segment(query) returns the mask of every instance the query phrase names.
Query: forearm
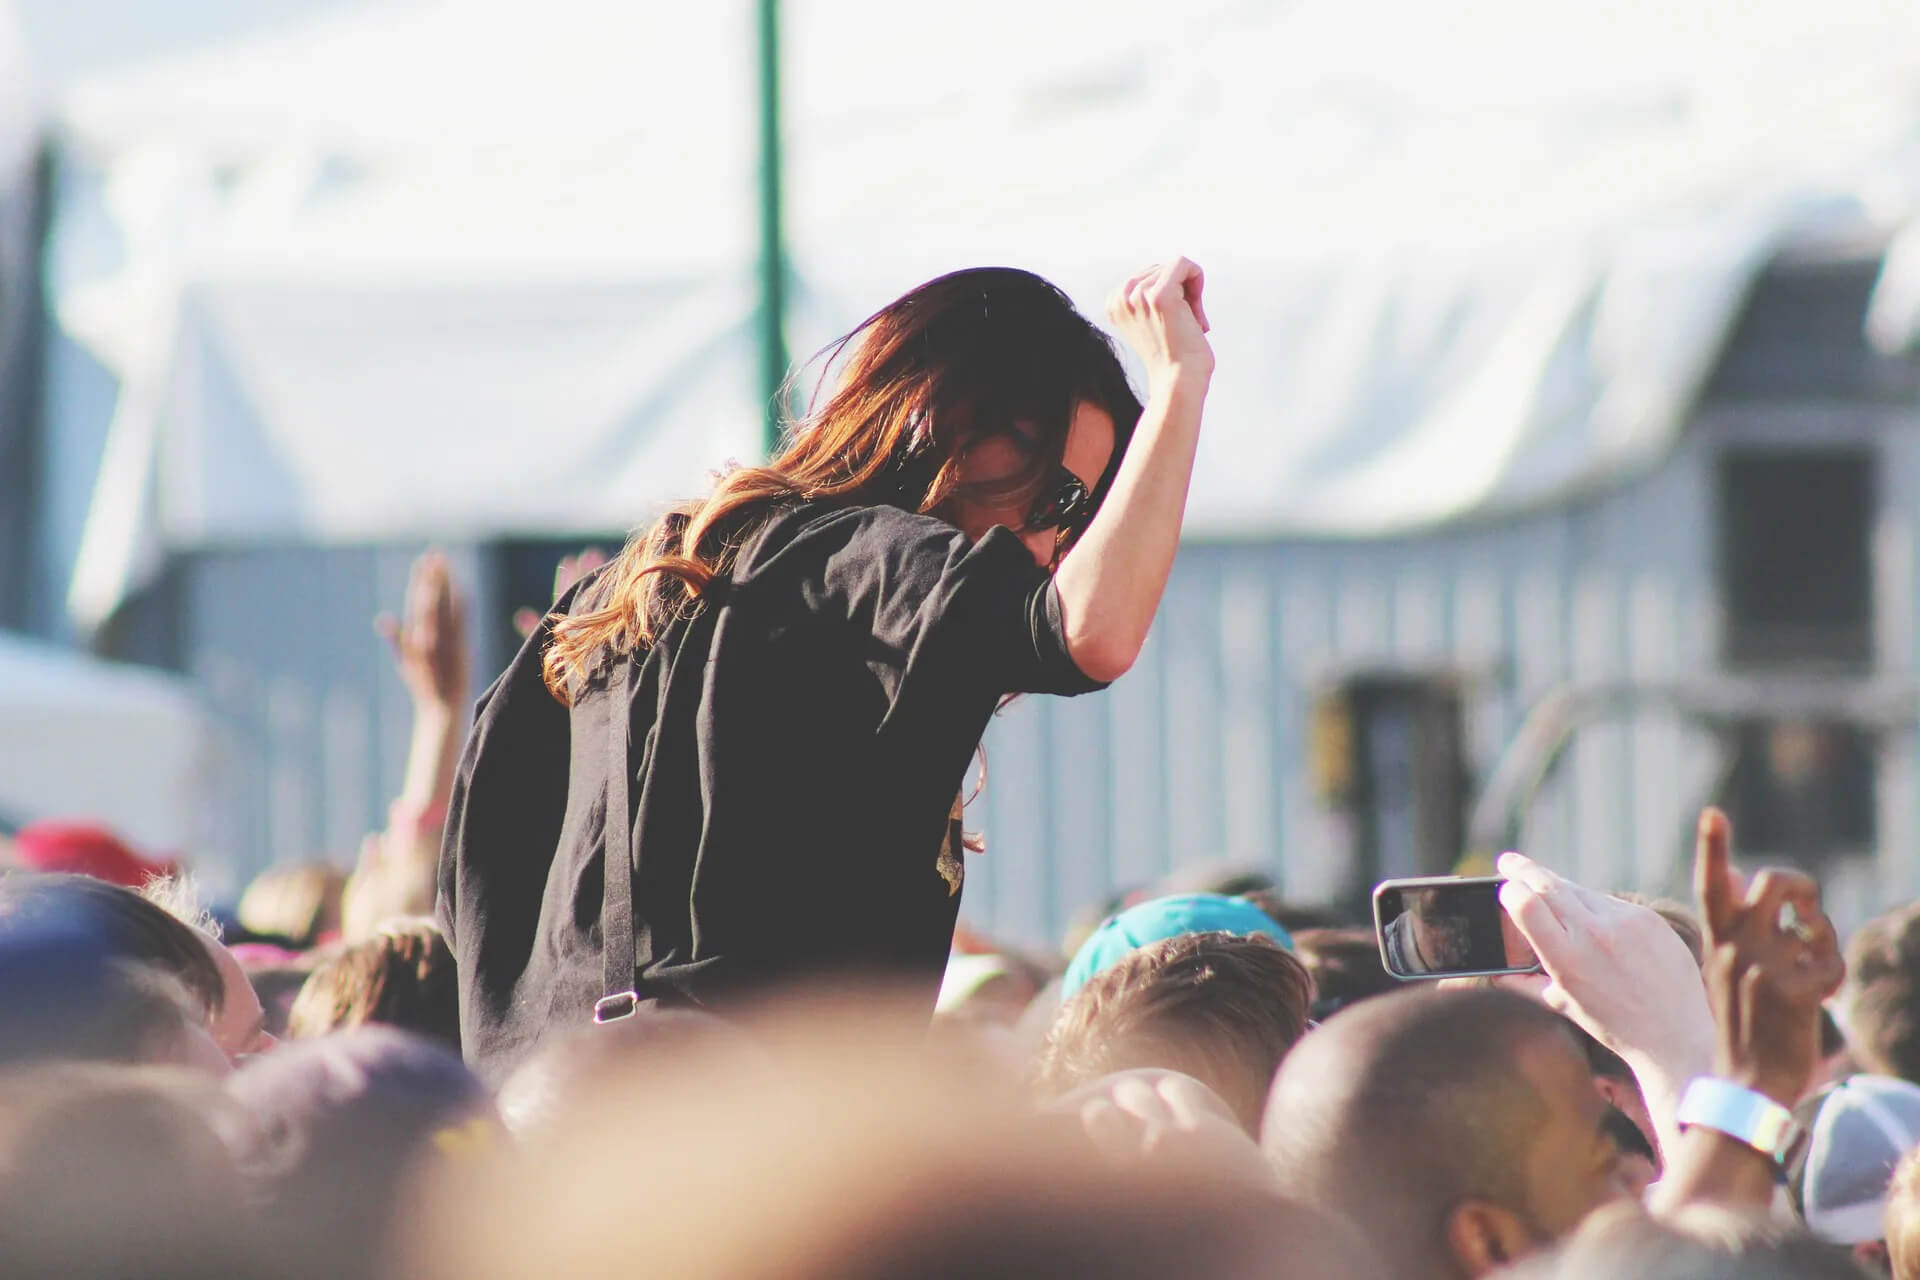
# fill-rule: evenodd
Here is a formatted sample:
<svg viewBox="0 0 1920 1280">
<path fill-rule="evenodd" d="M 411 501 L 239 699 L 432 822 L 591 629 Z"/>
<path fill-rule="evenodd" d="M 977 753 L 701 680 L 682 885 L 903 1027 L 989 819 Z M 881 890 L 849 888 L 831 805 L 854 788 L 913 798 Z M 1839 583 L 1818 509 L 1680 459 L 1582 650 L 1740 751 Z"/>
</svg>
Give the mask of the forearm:
<svg viewBox="0 0 1920 1280">
<path fill-rule="evenodd" d="M 1631 1053 L 1623 1055 L 1634 1076 L 1655 1131 L 1655 1136 L 1664 1162 L 1671 1162 L 1673 1153 L 1682 1149 L 1682 1131 L 1678 1121 L 1679 1106 L 1687 1085 L 1697 1076 L 1709 1073 L 1712 1066 L 1712 1044 L 1704 1042 L 1695 1046 L 1672 1049 L 1662 1053 Z"/>
<path fill-rule="evenodd" d="M 1091 677 L 1108 681 L 1124 673 L 1138 656 L 1159 605 L 1177 550 L 1208 382 L 1204 374 L 1174 374 L 1152 392 L 1108 496 L 1088 528 L 1061 563 L 1054 577 L 1065 619 L 1067 647 L 1077 666 Z"/>
<path fill-rule="evenodd" d="M 1698 1126 L 1689 1130 L 1670 1153 L 1665 1174 L 1652 1191 L 1649 1207 L 1656 1215 L 1666 1215 L 1693 1204 L 1710 1204 L 1726 1208 L 1764 1213 L 1772 1207 L 1776 1185 L 1776 1162 L 1750 1146 L 1710 1128 Z"/>
<path fill-rule="evenodd" d="M 419 701 L 415 703 L 406 772 L 397 806 L 416 815 L 441 813 L 451 795 L 453 781 L 464 736 L 465 716 L 454 703 Z"/>
<path fill-rule="evenodd" d="M 1656 1213 L 1669 1213 L 1691 1204 L 1710 1204 L 1735 1210 L 1767 1213 L 1774 1203 L 1781 1165 L 1773 1156 L 1706 1123 L 1691 1126 L 1670 1146 L 1664 1176 L 1649 1203 Z M 1738 1064 L 1729 1054 L 1714 1053 L 1708 1069 L 1713 1076 L 1766 1097 L 1779 1107 L 1789 1109 L 1805 1087 L 1804 1074 L 1790 1070 Z"/>
</svg>

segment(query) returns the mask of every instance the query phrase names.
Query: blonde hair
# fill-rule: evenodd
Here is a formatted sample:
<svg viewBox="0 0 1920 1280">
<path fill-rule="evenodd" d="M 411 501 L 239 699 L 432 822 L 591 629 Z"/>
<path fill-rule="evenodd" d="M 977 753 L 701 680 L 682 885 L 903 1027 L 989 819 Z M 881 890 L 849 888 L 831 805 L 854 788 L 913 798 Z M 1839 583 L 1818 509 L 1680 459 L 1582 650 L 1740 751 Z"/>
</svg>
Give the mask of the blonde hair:
<svg viewBox="0 0 1920 1280">
<path fill-rule="evenodd" d="M 323 935 L 340 929 L 342 897 L 347 879 L 345 872 L 325 863 L 311 862 L 271 868 L 257 876 L 244 892 L 236 912 L 240 924 L 251 933 L 283 937 L 300 949 L 314 946 Z"/>
<path fill-rule="evenodd" d="M 1883 1230 L 1888 1252 L 1893 1280 L 1920 1280 L 1920 1149 L 1904 1157 L 1896 1167 L 1888 1186 Z"/>
<path fill-rule="evenodd" d="M 216 941 L 222 940 L 223 928 L 219 921 L 204 904 L 197 881 L 187 871 L 150 879 L 140 891 L 141 896 L 181 922 Z"/>
</svg>

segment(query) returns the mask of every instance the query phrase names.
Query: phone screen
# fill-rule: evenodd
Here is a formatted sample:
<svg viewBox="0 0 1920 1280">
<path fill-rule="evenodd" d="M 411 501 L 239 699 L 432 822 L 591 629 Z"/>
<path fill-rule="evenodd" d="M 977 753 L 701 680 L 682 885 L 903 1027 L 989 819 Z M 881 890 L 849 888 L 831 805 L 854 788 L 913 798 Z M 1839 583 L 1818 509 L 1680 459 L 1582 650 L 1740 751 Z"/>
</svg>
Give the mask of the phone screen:
<svg viewBox="0 0 1920 1280">
<path fill-rule="evenodd" d="M 1539 967 L 1531 949 L 1498 902 L 1500 878 L 1454 878 L 1382 883 L 1375 892 L 1375 913 L 1383 963 L 1395 977 L 1406 979 L 1511 972 L 1531 972 Z"/>
</svg>

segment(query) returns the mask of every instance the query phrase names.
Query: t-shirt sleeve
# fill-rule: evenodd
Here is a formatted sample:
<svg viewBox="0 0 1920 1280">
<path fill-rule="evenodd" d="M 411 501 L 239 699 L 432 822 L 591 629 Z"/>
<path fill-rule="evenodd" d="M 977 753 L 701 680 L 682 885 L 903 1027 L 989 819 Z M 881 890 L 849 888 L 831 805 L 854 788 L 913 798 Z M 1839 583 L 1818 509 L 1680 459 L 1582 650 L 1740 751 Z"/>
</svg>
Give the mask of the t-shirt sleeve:
<svg viewBox="0 0 1920 1280">
<path fill-rule="evenodd" d="M 1025 693 L 1078 694 L 1105 687 L 1078 670 L 1067 649 L 1062 606 L 1050 572 L 1036 564 L 1022 542 L 1008 530 L 995 528 L 975 543 L 946 522 L 890 508 L 864 508 L 837 513 L 801 534 L 780 556 L 796 554 L 807 567 L 810 612 L 841 618 L 868 633 L 878 652 L 892 656 L 905 682 L 948 681 L 1001 694 Z"/>
</svg>

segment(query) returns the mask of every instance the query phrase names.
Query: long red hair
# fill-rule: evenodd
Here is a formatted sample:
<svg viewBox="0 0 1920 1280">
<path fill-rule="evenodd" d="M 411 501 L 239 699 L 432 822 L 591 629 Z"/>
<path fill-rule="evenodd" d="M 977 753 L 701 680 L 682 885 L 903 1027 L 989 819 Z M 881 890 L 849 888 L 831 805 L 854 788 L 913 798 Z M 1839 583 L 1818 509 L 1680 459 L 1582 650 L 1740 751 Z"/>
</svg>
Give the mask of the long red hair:
<svg viewBox="0 0 1920 1280">
<path fill-rule="evenodd" d="M 708 496 L 681 504 L 635 534 L 607 570 L 594 607 L 554 619 L 542 675 L 555 696 L 566 702 L 603 663 L 651 645 L 670 622 L 697 609 L 710 584 L 729 575 L 741 549 L 780 512 L 801 501 L 856 506 L 888 505 L 938 515 L 961 490 L 959 461 L 964 451 L 986 437 L 1003 436 L 1017 442 L 1028 464 L 977 497 L 1000 501 L 1030 492 L 1060 463 L 1073 413 L 1082 401 L 1104 409 L 1115 423 L 1115 449 L 1100 490 L 1110 481 L 1142 410 L 1109 339 L 1076 311 L 1064 292 L 1032 273 L 1008 268 L 977 268 L 941 276 L 893 301 L 821 353 L 821 383 L 805 415 L 785 426 L 782 446 L 768 464 L 726 471 Z M 838 369 L 837 379 L 823 403 L 819 394 Z"/>
</svg>

